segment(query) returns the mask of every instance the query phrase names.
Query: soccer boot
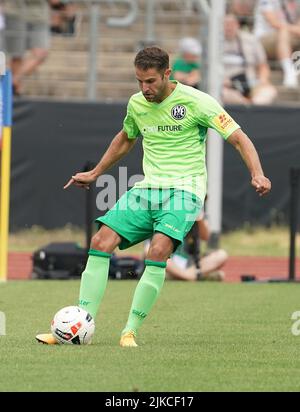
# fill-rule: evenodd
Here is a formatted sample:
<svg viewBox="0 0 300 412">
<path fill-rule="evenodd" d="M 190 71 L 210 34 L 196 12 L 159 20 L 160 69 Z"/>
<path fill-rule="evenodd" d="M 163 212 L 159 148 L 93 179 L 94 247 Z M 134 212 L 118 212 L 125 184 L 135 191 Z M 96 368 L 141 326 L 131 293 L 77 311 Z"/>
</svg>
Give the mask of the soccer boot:
<svg viewBox="0 0 300 412">
<path fill-rule="evenodd" d="M 36 340 L 40 343 L 47 344 L 51 345 L 59 343 L 57 341 L 51 333 L 45 333 L 47 334 L 42 334 L 36 335 Z"/>
<path fill-rule="evenodd" d="M 121 337 L 120 342 L 120 346 L 123 347 L 136 347 L 138 346 L 135 341 L 135 336 L 133 332 L 131 331 L 124 333 Z"/>
</svg>

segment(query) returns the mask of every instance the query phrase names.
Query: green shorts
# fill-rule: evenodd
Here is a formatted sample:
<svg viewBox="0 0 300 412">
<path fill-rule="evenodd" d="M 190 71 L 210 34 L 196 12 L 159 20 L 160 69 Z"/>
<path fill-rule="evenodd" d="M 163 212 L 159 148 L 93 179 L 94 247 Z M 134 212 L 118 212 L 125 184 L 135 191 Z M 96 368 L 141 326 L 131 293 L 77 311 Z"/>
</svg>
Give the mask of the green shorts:
<svg viewBox="0 0 300 412">
<path fill-rule="evenodd" d="M 168 236 L 174 240 L 174 250 L 182 243 L 184 238 L 188 233 L 201 210 L 202 206 L 201 202 L 197 196 L 189 192 L 178 189 L 163 189 L 133 188 L 124 194 L 110 211 L 103 216 L 96 219 L 97 224 L 104 224 L 112 229 L 123 238 L 119 246 L 120 249 L 125 249 L 152 237 L 155 232 L 159 232 Z"/>
</svg>

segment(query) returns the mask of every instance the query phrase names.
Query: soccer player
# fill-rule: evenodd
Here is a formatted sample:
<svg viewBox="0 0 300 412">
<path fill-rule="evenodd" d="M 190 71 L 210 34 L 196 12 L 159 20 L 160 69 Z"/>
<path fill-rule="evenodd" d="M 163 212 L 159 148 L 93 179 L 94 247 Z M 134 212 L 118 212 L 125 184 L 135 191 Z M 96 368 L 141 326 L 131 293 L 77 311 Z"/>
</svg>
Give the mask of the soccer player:
<svg viewBox="0 0 300 412">
<path fill-rule="evenodd" d="M 136 337 L 139 329 L 155 303 L 164 284 L 166 263 L 169 257 L 183 241 L 202 208 L 205 199 L 207 174 L 205 163 L 207 128 L 213 128 L 228 142 L 238 150 L 250 172 L 252 185 L 260 196 L 266 195 L 271 189 L 271 182 L 264 174 L 257 152 L 252 142 L 218 102 L 210 96 L 198 90 L 175 81 L 170 81 L 169 55 L 159 47 L 148 47 L 138 52 L 134 61 L 136 77 L 141 91 L 130 98 L 122 130 L 114 138 L 102 158 L 93 170 L 83 173 L 75 173 L 64 187 L 65 189 L 73 185 L 86 188 L 113 165 L 126 155 L 134 146 L 140 134 L 143 138 L 143 167 L 145 178 L 122 196 L 113 208 L 97 220 L 100 225 L 99 231 L 93 236 L 86 267 L 82 275 L 78 305 L 88 311 L 95 320 L 107 283 L 110 258 L 116 247 L 124 249 L 152 237 L 151 243 L 145 261 L 145 270 L 135 290 L 127 323 L 121 334 L 120 346 L 125 347 L 136 347 Z M 56 342 L 52 334 L 43 334 L 36 337 L 38 341 L 51 344 Z"/>
</svg>

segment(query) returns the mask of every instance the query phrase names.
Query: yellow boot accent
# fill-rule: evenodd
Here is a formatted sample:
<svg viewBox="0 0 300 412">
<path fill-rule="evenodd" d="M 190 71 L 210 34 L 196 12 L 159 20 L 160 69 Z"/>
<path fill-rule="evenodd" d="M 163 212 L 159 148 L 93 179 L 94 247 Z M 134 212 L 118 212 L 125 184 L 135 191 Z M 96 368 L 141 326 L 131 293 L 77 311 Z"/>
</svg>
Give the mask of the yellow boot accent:
<svg viewBox="0 0 300 412">
<path fill-rule="evenodd" d="M 128 332 L 121 336 L 120 345 L 122 347 L 138 347 L 138 346 L 135 341 L 135 336 L 133 332 L 131 331 Z"/>
<path fill-rule="evenodd" d="M 57 340 L 54 337 L 51 333 L 46 333 L 48 334 L 40 334 L 36 336 L 36 340 L 40 343 L 52 345 L 54 344 L 58 344 Z"/>
</svg>

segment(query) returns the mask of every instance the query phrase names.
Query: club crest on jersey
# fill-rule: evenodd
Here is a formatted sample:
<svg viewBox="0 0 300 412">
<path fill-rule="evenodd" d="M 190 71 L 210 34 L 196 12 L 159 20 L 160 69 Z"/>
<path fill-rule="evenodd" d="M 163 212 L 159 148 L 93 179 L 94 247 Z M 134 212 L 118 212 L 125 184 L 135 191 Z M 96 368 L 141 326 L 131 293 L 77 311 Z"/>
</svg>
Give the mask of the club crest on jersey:
<svg viewBox="0 0 300 412">
<path fill-rule="evenodd" d="M 184 106 L 180 105 L 177 105 L 172 108 L 171 113 L 172 117 L 176 120 L 181 120 L 185 117 L 186 113 L 186 108 Z"/>
</svg>

